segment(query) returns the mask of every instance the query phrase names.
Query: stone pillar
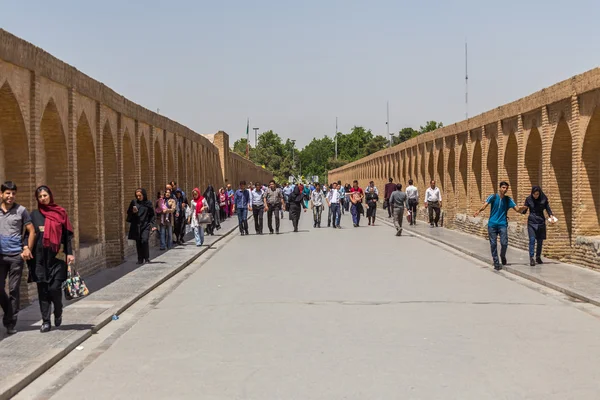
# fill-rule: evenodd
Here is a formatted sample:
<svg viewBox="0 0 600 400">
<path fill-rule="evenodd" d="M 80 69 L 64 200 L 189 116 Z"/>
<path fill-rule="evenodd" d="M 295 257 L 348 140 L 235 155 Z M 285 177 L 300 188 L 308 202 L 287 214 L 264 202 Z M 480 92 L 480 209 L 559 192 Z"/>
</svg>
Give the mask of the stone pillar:
<svg viewBox="0 0 600 400">
<path fill-rule="evenodd" d="M 95 131 L 96 141 L 95 145 L 97 182 L 100 195 L 104 204 L 103 194 L 105 193 L 104 180 L 104 150 L 103 152 L 104 140 L 103 123 L 105 120 L 106 113 L 101 103 L 96 101 L 96 118 Z M 104 206 L 96 207 L 96 219 L 101 222 L 98 225 L 99 232 L 98 233 L 99 241 L 106 246 L 106 240 L 104 217 Z M 106 254 L 106 247 L 105 248 L 105 256 Z"/>
<path fill-rule="evenodd" d="M 581 170 L 583 147 L 583 143 L 585 132 L 582 134 L 580 131 L 580 118 L 579 100 L 577 94 L 573 93 L 571 97 L 571 124 L 570 124 L 572 143 L 572 219 L 573 235 L 572 242 L 573 244 L 578 233 L 581 230 L 579 221 L 583 220 L 581 213 L 583 209 L 581 188 L 582 186 L 582 175 Z"/>
<path fill-rule="evenodd" d="M 471 214 L 472 204 L 472 193 L 475 189 L 473 185 L 477 185 L 476 184 L 473 168 L 473 153 L 474 155 L 473 146 L 474 146 L 472 137 L 473 131 L 468 130 L 466 135 L 467 149 L 467 189 L 465 194 L 466 198 L 466 214 L 469 215 Z"/>
<path fill-rule="evenodd" d="M 498 155 L 498 183 L 504 180 L 508 182 L 508 174 L 506 170 L 504 161 L 505 157 L 505 150 L 506 152 L 505 145 L 506 139 L 504 135 L 504 131 L 502 122 L 501 120 L 497 122 L 497 133 Z M 494 188 L 495 191 L 499 188 Z"/>
<path fill-rule="evenodd" d="M 482 199 L 486 200 L 488 195 L 492 193 L 488 193 L 490 185 L 491 187 L 490 178 L 487 165 L 487 159 L 489 151 L 489 145 L 488 132 L 486 132 L 486 128 L 484 124 L 481 129 L 481 136 L 482 158 L 481 172 L 482 174 L 481 180 L 482 190 Z"/>
<path fill-rule="evenodd" d="M 43 150 L 40 147 L 42 143 L 37 139 L 41 137 L 41 129 L 42 107 L 40 97 L 40 82 L 39 75 L 34 71 L 30 71 L 30 85 L 29 134 L 28 140 L 29 142 L 29 167 L 30 165 L 29 177 L 30 181 L 28 187 L 35 189 L 42 183 L 40 179 L 42 175 L 40 172 L 45 168 L 45 165 L 38 165 L 39 156 Z M 29 209 L 33 209 L 36 202 L 34 191 L 30 189 L 24 197 L 22 191 L 20 197 L 22 204 L 28 205 Z M 64 157 L 68 157 L 68 149 L 65 149 Z"/>
<path fill-rule="evenodd" d="M 72 189 L 72 195 L 70 198 L 70 202 L 69 207 L 72 212 L 70 218 L 74 231 L 74 235 L 72 244 L 75 249 L 79 250 L 79 218 L 78 195 L 78 188 L 77 165 L 78 161 L 76 156 L 77 152 L 77 140 L 76 133 L 77 119 L 76 100 L 77 94 L 74 88 L 69 88 L 68 99 L 69 103 L 68 108 L 68 141 L 70 141 L 71 148 L 69 160 L 69 168 L 70 172 L 69 177 L 69 184 Z"/>
</svg>

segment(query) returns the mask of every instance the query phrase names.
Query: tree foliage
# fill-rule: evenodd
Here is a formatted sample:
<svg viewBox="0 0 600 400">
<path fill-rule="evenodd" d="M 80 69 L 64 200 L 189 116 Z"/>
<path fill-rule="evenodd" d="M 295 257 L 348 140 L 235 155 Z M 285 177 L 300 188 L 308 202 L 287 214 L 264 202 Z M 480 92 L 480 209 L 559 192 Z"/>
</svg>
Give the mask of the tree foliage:
<svg viewBox="0 0 600 400">
<path fill-rule="evenodd" d="M 338 132 L 334 138 L 327 136 L 315 138 L 301 150 L 296 149 L 295 142 L 288 138 L 284 143 L 280 136 L 271 130 L 264 132 L 259 136 L 256 148 L 250 147 L 250 159 L 255 163 L 263 166 L 273 172 L 275 180 L 281 183 L 285 182 L 290 175 L 298 176 L 302 175 L 307 179 L 312 176 L 318 176 L 321 183 L 326 183 L 328 171 L 384 149 L 389 145 L 388 139 L 381 135 L 375 135 L 369 130 L 361 126 L 354 126 L 348 134 Z M 405 128 L 392 138 L 392 145 L 399 144 L 420 134 L 434 130 L 443 126 L 441 122 L 427 121 L 426 126 L 421 126 L 419 131 L 412 128 Z M 233 146 L 233 151 L 243 156 L 246 156 L 246 137 L 236 141 Z M 335 138 L 337 138 L 338 154 L 335 158 Z"/>
</svg>

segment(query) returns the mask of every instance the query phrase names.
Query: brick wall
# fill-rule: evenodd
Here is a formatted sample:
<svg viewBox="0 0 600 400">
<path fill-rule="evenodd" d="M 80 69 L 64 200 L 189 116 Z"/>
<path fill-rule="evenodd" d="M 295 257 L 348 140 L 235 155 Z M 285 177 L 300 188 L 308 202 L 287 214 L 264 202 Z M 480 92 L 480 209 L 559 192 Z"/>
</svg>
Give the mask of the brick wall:
<svg viewBox="0 0 600 400">
<path fill-rule="evenodd" d="M 220 186 L 229 178 L 268 181 L 272 175 L 269 171 L 229 152 L 227 133 L 218 132 L 220 146 L 214 144 L 203 136 L 176 122 L 141 107 L 42 50 L 0 29 L 0 181 L 13 180 L 18 186 L 18 202 L 31 209 L 35 207 L 34 188 L 44 183 L 52 189 L 56 202 L 66 208 L 75 230 L 74 244 L 80 272 L 84 275 L 121 263 L 125 256 L 135 252 L 135 246 L 127 240 L 128 225 L 125 221 L 126 208 L 140 185 L 146 188 L 150 199 L 155 200 L 156 190 L 163 190 L 167 181 L 174 180 L 189 193 L 196 186 L 203 188 L 209 183 Z M 23 302 L 27 303 L 34 296 L 35 288 L 23 280 Z M 235 174 L 227 172 L 235 168 Z"/>
<path fill-rule="evenodd" d="M 548 237 L 544 249 L 547 256 L 598 269 L 600 261 L 600 69 L 594 69 L 519 100 L 464 121 L 419 136 L 394 147 L 379 152 L 329 172 L 329 181 L 341 179 L 345 182 L 375 180 L 383 183 L 389 170 L 399 171 L 397 177 L 405 186 L 411 177 L 421 192 L 425 190 L 432 175 L 436 177 L 444 199 L 444 226 L 486 237 L 487 213 L 478 218 L 471 217 L 489 194 L 496 192 L 499 182 L 506 179 L 510 184 L 509 194 L 521 205 L 533 185 L 541 185 L 549 199 L 552 208 L 560 223 L 548 227 Z M 510 243 L 521 248 L 527 248 L 526 216 L 511 213 L 509 221 Z M 418 217 L 425 218 L 425 213 L 421 211 Z"/>
</svg>

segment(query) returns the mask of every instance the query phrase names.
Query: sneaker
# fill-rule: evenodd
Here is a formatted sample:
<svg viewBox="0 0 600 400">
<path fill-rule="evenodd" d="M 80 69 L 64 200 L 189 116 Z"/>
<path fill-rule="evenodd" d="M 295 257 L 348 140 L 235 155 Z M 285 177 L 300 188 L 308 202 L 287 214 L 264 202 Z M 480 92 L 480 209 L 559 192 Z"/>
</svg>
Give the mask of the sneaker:
<svg viewBox="0 0 600 400">
<path fill-rule="evenodd" d="M 507 259 L 505 257 L 501 257 L 501 261 L 502 265 L 506 265 L 507 263 Z"/>
<path fill-rule="evenodd" d="M 494 268 L 497 272 L 498 271 L 502 269 L 502 266 L 498 263 L 494 263 Z"/>
<path fill-rule="evenodd" d="M 60 327 L 62 324 L 62 315 L 58 317 L 55 316 L 54 320 L 55 324 L 56 327 Z"/>
<path fill-rule="evenodd" d="M 398 229 L 395 236 L 401 236 L 401 231 L 399 230 Z"/>
<path fill-rule="evenodd" d="M 434 224 L 432 223 L 430 223 L 430 227 L 433 228 L 434 226 Z"/>
<path fill-rule="evenodd" d="M 537 257 L 536 259 L 536 263 L 539 264 L 543 264 L 543 262 L 541 258 L 542 257 Z"/>
<path fill-rule="evenodd" d="M 279 230 L 276 230 L 276 234 L 278 235 L 279 234 Z"/>
<path fill-rule="evenodd" d="M 532 256 L 530 259 L 530 266 L 535 266 L 536 264 L 535 260 Z"/>
<path fill-rule="evenodd" d="M 44 322 L 46 323 L 43 323 L 40 329 L 40 332 L 43 333 L 49 332 L 51 329 L 51 324 L 48 322 Z"/>
<path fill-rule="evenodd" d="M 7 333 L 8 335 L 12 335 L 17 333 L 17 330 L 15 329 L 15 325 L 10 325 L 6 327 Z"/>
</svg>

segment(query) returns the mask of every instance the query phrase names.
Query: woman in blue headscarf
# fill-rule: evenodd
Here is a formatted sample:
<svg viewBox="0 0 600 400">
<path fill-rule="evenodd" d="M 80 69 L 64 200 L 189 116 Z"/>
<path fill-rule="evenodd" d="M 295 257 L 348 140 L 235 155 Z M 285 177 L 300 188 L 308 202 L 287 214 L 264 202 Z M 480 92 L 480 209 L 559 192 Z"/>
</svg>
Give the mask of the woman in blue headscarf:
<svg viewBox="0 0 600 400">
<path fill-rule="evenodd" d="M 307 185 L 305 185 L 303 189 L 302 195 L 303 195 L 304 208 L 307 209 L 309 205 L 309 201 L 311 196 L 311 190 L 309 186 Z"/>
<path fill-rule="evenodd" d="M 528 208 L 522 211 L 524 215 L 529 209 L 528 226 L 530 264 L 530 265 L 543 264 L 541 257 L 543 242 L 546 238 L 546 219 L 544 215 L 544 210 L 552 220 L 553 218 L 553 214 L 549 205 L 548 199 L 539 186 L 533 186 L 532 188 L 531 195 L 526 198 L 524 206 Z M 537 249 L 535 247 L 537 241 Z"/>
</svg>

